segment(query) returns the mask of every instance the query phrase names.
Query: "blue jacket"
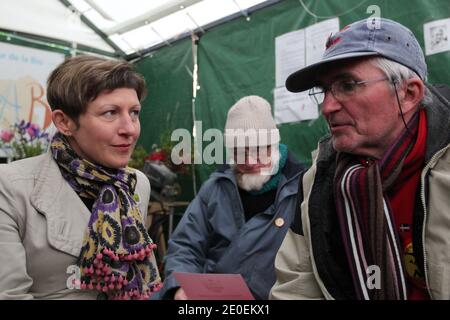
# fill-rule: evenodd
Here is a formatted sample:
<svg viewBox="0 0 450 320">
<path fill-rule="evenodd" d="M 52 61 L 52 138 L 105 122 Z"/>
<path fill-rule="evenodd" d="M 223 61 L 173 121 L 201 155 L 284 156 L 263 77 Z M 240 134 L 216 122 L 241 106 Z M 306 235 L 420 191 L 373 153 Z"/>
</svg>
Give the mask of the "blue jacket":
<svg viewBox="0 0 450 320">
<path fill-rule="evenodd" d="M 164 299 L 173 298 L 174 290 L 180 286 L 172 275 L 172 271 L 198 273 L 228 273 L 241 274 L 252 292 L 256 299 L 267 299 L 269 292 L 275 281 L 274 260 L 277 252 L 294 217 L 299 181 L 305 167 L 299 163 L 289 154 L 286 164 L 282 170 L 282 176 L 279 183 L 275 201 L 266 211 L 256 215 L 246 222 L 234 173 L 228 166 L 221 170 L 215 171 L 204 184 L 196 197 L 190 204 L 178 225 L 168 245 L 168 250 L 165 260 L 165 273 L 166 277 L 163 288 L 159 293 L 159 297 Z M 285 223 L 280 228 L 273 223 L 279 217 L 283 218 Z"/>
</svg>

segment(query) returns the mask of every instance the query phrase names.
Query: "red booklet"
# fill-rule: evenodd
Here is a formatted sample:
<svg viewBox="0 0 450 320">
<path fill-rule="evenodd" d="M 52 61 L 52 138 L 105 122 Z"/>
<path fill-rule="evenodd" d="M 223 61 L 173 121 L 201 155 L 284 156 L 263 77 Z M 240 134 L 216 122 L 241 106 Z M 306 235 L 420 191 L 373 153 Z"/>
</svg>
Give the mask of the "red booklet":
<svg viewBox="0 0 450 320">
<path fill-rule="evenodd" d="M 255 300 L 244 280 L 240 274 L 203 274 L 179 272 L 173 272 L 174 276 L 180 285 L 184 290 L 187 297 L 191 300 Z"/>
</svg>

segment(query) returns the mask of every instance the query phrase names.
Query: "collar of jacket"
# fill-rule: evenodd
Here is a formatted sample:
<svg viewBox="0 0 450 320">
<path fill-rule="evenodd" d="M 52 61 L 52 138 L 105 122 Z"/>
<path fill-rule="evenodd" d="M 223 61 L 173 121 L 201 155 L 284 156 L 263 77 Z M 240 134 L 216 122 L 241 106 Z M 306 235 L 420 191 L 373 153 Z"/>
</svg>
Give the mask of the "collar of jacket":
<svg viewBox="0 0 450 320">
<path fill-rule="evenodd" d="M 450 138 L 450 103 L 441 93 L 436 87 L 430 85 L 426 85 L 432 94 L 433 99 L 431 103 L 424 106 L 427 118 L 427 132 L 425 158 L 425 166 L 437 152 L 449 144 Z M 415 206 L 413 218 L 413 244 L 415 260 L 419 269 L 424 273 L 424 260 L 423 235 L 424 215 L 423 208 L 420 196 L 417 196 Z M 425 199 L 428 199 L 428 185 L 426 185 L 421 188 L 425 194 Z M 425 184 L 429 181 L 425 178 Z"/>
<path fill-rule="evenodd" d="M 445 147 L 450 142 L 450 103 L 435 87 L 428 85 L 427 87 L 431 92 L 434 100 L 429 104 L 424 106 L 427 117 L 427 134 L 426 145 L 425 162 L 428 163 L 434 154 L 439 150 Z"/>
<path fill-rule="evenodd" d="M 76 256 L 79 255 L 83 237 L 84 228 L 80 228 L 80 223 L 85 226 L 91 214 L 79 197 L 65 180 L 60 171 L 49 150 L 44 158 L 41 169 L 36 176 L 36 183 L 30 198 L 32 206 L 46 218 L 47 222 L 48 241 L 53 247 Z"/>
</svg>

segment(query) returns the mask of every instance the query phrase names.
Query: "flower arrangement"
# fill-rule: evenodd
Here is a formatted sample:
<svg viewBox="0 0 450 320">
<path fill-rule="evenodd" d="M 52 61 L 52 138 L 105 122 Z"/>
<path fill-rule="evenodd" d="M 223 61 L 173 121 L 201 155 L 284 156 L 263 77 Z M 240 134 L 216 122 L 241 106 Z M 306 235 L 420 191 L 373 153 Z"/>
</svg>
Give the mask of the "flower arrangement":
<svg viewBox="0 0 450 320">
<path fill-rule="evenodd" d="M 159 144 L 153 144 L 151 150 L 150 154 L 144 160 L 158 160 L 162 162 L 171 170 L 175 173 L 179 174 L 184 175 L 190 174 L 191 165 L 186 163 L 181 159 L 177 159 L 177 163 L 182 163 L 180 164 L 174 164 L 172 157 L 172 150 L 178 142 L 171 140 L 171 133 L 168 129 L 160 135 L 160 139 Z M 188 155 L 193 156 L 194 155 Z"/>
<path fill-rule="evenodd" d="M 41 154 L 46 151 L 50 140 L 47 132 L 45 132 L 39 128 L 39 126 L 33 123 L 22 120 L 21 122 L 15 124 L 9 129 L 3 129 L 0 133 L 0 146 L 5 152 L 9 149 L 12 153 L 12 158 L 17 159 L 27 158 Z"/>
<path fill-rule="evenodd" d="M 129 162 L 127 165 L 131 167 L 142 171 L 144 167 L 145 157 L 146 157 L 148 153 L 146 149 L 141 145 L 137 145 L 134 149 Z"/>
<path fill-rule="evenodd" d="M 170 132 L 166 131 L 160 135 L 160 144 L 153 144 L 149 153 L 144 147 L 140 145 L 135 147 L 129 163 L 127 164 L 131 167 L 141 170 L 143 170 L 145 160 L 155 161 L 159 161 L 163 163 L 171 170 L 175 173 L 185 175 L 189 174 L 190 172 L 191 165 L 186 163 L 176 164 L 172 161 L 171 155 L 172 149 L 177 143 L 170 140 Z"/>
<path fill-rule="evenodd" d="M 150 153 L 144 160 L 160 161 L 164 163 L 165 165 L 175 173 L 179 174 L 186 175 L 190 173 L 190 165 L 185 163 L 177 164 L 173 163 L 171 155 L 171 149 L 166 147 L 161 147 L 155 144 L 154 144 Z"/>
</svg>

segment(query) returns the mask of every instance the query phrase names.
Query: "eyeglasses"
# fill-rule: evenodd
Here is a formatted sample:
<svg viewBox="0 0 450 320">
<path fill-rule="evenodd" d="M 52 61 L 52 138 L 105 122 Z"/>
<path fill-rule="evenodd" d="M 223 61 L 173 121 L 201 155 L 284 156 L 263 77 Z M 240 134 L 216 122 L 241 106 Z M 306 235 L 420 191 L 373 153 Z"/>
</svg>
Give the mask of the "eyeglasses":
<svg viewBox="0 0 450 320">
<path fill-rule="evenodd" d="M 347 101 L 360 91 L 360 86 L 364 84 L 373 83 L 381 81 L 389 80 L 388 77 L 374 79 L 361 81 L 349 80 L 339 80 L 332 83 L 331 85 L 322 87 L 316 87 L 312 88 L 309 92 L 309 96 L 313 99 L 315 103 L 320 104 L 324 101 L 325 95 L 326 92 L 330 91 L 334 97 L 336 99 L 341 102 Z"/>
</svg>

